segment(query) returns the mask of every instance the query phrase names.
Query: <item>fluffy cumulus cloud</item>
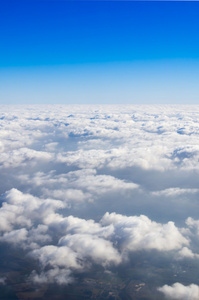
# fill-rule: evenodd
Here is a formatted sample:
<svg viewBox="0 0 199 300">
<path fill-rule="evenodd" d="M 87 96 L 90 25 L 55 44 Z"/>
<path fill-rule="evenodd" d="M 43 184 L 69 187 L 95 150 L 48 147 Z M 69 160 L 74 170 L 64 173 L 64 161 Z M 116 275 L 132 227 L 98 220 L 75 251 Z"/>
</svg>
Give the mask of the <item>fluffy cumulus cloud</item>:
<svg viewBox="0 0 199 300">
<path fill-rule="evenodd" d="M 191 258 L 191 259 L 195 258 L 199 258 L 199 254 L 194 253 L 191 251 L 192 250 L 186 247 L 184 247 L 179 251 L 178 256 L 179 254 L 179 259 L 186 258 Z"/>
<path fill-rule="evenodd" d="M 55 218 L 56 214 L 55 211 L 64 208 L 65 206 L 63 202 L 58 200 L 46 199 L 41 199 L 33 196 L 29 194 L 25 194 L 16 189 L 12 189 L 4 194 L 2 198 L 2 205 L 0 209 L 0 216 L 1 220 L 0 231 L 1 232 L 0 241 L 9 243 L 14 244 L 18 244 L 25 248 L 33 248 L 38 247 L 44 243 L 51 241 L 52 237 L 48 233 L 48 228 L 45 224 L 49 218 Z"/>
<path fill-rule="evenodd" d="M 66 235 L 68 236 L 62 238 L 59 242 L 62 245 L 67 245 L 76 252 L 78 252 L 81 256 L 86 257 L 91 257 L 95 264 L 96 263 L 105 264 L 105 265 L 110 262 L 114 262 L 119 263 L 121 260 L 120 256 L 116 249 L 115 250 L 111 242 L 99 237 L 95 236 L 96 235 L 79 234 L 75 234 L 73 235 Z"/>
<path fill-rule="evenodd" d="M 52 284 L 56 283 L 60 285 L 65 285 L 73 282 L 73 278 L 71 276 L 71 271 L 66 269 L 54 268 L 42 273 L 38 274 L 34 271 L 32 273 L 30 277 L 29 277 L 34 283 L 41 284 Z"/>
<path fill-rule="evenodd" d="M 199 236 L 199 220 L 196 220 L 190 217 L 188 219 L 187 217 L 186 223 L 188 226 L 189 227 L 195 230 L 198 236 Z"/>
<path fill-rule="evenodd" d="M 2 224 L 0 241 L 15 245 L 29 250 L 30 257 L 39 261 L 42 269 L 41 273 L 32 272 L 31 278 L 36 282 L 44 282 L 48 279 L 52 282 L 51 274 L 61 269 L 61 279 L 57 273 L 55 281 L 58 283 L 65 282 L 70 282 L 72 272 L 82 269 L 86 270 L 92 265 L 100 265 L 106 268 L 112 265 L 119 265 L 126 259 L 129 253 L 141 250 L 149 250 L 153 249 L 165 252 L 165 251 L 178 250 L 185 246 L 189 246 L 189 241 L 180 231 L 173 222 L 163 224 L 152 221 L 147 216 L 126 216 L 114 213 L 106 213 L 98 223 L 93 220 L 87 220 L 71 216 L 65 217 L 58 212 L 64 208 L 64 202 L 58 200 L 44 199 L 40 199 L 28 194 L 24 194 L 16 189 L 12 189 L 3 196 L 3 203 L 0 211 Z M 46 266 L 50 266 L 51 270 L 45 270 Z M 184 247 L 181 252 L 185 252 Z M 63 273 L 63 269 L 68 272 Z"/>
<path fill-rule="evenodd" d="M 189 241 L 182 235 L 177 227 L 173 223 L 161 224 L 154 222 L 145 216 L 139 216 L 129 217 L 121 215 L 106 213 L 99 223 L 93 221 L 76 218 L 72 216 L 66 217 L 59 216 L 54 219 L 50 218 L 47 222 L 49 231 L 57 233 L 60 237 L 56 245 L 49 245 L 49 244 L 29 252 L 30 257 L 39 260 L 43 272 L 39 274 L 34 271 L 31 278 L 36 282 L 40 281 L 45 282 L 50 275 L 49 267 L 57 272 L 59 268 L 63 273 L 63 269 L 70 271 L 67 275 L 65 283 L 69 282 L 73 273 L 82 270 L 87 270 L 93 265 L 100 265 L 107 269 L 114 265 L 119 265 L 128 258 L 128 254 L 141 250 L 155 250 L 165 252 L 181 249 L 184 251 L 183 245 L 188 245 Z M 48 265 L 48 271 L 44 270 Z M 59 282 L 57 278 L 55 282 Z"/>
<path fill-rule="evenodd" d="M 18 265 L 18 272 L 36 284 L 71 284 L 79 274 L 83 274 L 96 269 L 119 273 L 120 268 L 131 269 L 133 258 L 141 252 L 143 256 L 135 267 L 135 271 L 150 257 L 151 264 L 155 259 L 154 255 L 172 264 L 173 269 L 179 278 L 183 279 L 188 273 L 182 271 L 186 262 L 197 265 L 199 258 L 199 222 L 197 213 L 199 206 L 198 198 L 199 156 L 198 136 L 199 128 L 199 107 L 163 106 L 78 106 L 2 106 L 0 112 L 0 221 L 0 243 L 2 259 L 7 259 L 4 246 L 8 247 L 11 259 L 15 260 L 15 252 L 20 251 L 21 259 L 33 261 L 26 272 Z M 198 286 L 193 284 L 185 286 L 173 280 L 171 286 L 160 284 L 159 291 L 170 299 L 198 299 Z M 11 267 L 0 273 L 0 282 L 3 287 L 9 278 Z M 190 282 L 186 277 L 184 282 Z"/>
<path fill-rule="evenodd" d="M 171 299 L 188 300 L 195 300 L 199 299 L 199 286 L 194 284 L 193 284 L 186 286 L 182 284 L 177 282 L 171 286 L 167 285 L 163 285 L 165 286 L 159 288 L 158 290 L 164 294 L 167 299 Z"/>
<path fill-rule="evenodd" d="M 0 210 L 1 221 L 2 220 L 0 229 L 2 232 L 6 231 L 6 232 L 11 230 L 14 228 L 22 227 L 23 226 L 30 227 L 36 222 L 40 222 L 45 223 L 45 219 L 49 217 L 49 215 L 54 214 L 55 209 L 64 208 L 64 203 L 58 200 L 46 199 L 41 199 L 33 196 L 29 194 L 25 194 L 16 189 L 12 189 L 5 193 L 2 200 L 2 206 Z"/>
<path fill-rule="evenodd" d="M 147 217 L 143 215 L 139 216 L 128 217 L 120 215 L 113 213 L 112 214 L 106 213 L 101 222 L 106 225 L 109 224 L 113 224 L 114 226 L 116 235 L 119 236 L 122 241 L 122 249 L 132 251 L 144 249 L 156 249 L 162 251 L 167 251 L 181 248 L 183 244 L 189 244 L 189 242 L 180 232 L 173 222 L 169 222 L 166 224 L 160 224 L 152 221 Z"/>
</svg>

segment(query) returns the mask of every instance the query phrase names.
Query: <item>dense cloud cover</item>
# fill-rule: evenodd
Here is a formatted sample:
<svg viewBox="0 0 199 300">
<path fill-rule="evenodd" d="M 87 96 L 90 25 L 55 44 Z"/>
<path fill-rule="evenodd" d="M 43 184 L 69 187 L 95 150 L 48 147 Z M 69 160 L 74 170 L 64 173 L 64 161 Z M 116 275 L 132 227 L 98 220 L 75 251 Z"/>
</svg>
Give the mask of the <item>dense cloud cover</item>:
<svg viewBox="0 0 199 300">
<path fill-rule="evenodd" d="M 187 261 L 199 261 L 199 234 L 198 203 L 199 189 L 198 183 L 199 167 L 199 106 L 22 106 L 1 106 L 0 121 L 0 173 L 1 204 L 0 211 L 0 245 L 10 245 L 13 252 L 17 249 L 24 252 L 26 259 L 32 260 L 39 266 L 31 269 L 27 275 L 28 280 L 36 284 L 50 283 L 67 284 L 74 282 L 76 276 L 99 266 L 105 271 L 110 271 L 127 263 L 131 264 L 132 256 L 141 252 L 145 255 L 158 256 L 171 261 L 173 265 L 183 264 Z M 170 299 L 198 299 L 198 283 L 191 279 L 186 285 L 174 280 L 156 288 L 161 294 Z M 7 273 L 0 273 L 0 284 L 6 285 Z"/>
</svg>

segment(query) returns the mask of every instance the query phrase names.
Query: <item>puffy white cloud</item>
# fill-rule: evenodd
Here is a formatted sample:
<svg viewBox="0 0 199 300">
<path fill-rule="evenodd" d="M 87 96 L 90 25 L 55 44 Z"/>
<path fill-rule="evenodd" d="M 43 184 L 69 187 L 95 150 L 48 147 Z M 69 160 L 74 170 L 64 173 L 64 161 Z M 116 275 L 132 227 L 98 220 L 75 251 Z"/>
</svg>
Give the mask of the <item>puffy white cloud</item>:
<svg viewBox="0 0 199 300">
<path fill-rule="evenodd" d="M 61 236 L 65 233 L 74 234 L 87 234 L 98 235 L 96 236 L 107 238 L 113 234 L 114 228 L 112 224 L 107 226 L 103 226 L 102 227 L 100 223 L 95 222 L 91 219 L 87 220 L 81 218 L 73 217 L 75 216 L 64 217 L 64 218 L 60 216 L 59 218 L 55 218 L 55 219 L 50 218 L 48 222 L 48 226 L 52 229 L 53 229 L 57 232 L 60 232 Z"/>
<path fill-rule="evenodd" d="M 52 242 L 53 237 L 52 236 L 48 231 L 48 226 L 46 225 L 40 224 L 36 227 L 34 227 L 28 230 L 28 235 L 26 240 L 21 246 L 26 249 L 26 248 L 31 249 L 39 248 L 43 245 L 45 245 L 51 242 Z"/>
<path fill-rule="evenodd" d="M 165 285 L 162 287 L 161 287 L 157 289 L 164 294 L 167 299 L 171 299 L 188 300 L 198 300 L 199 298 L 199 286 L 195 284 L 191 284 L 187 286 L 184 285 L 180 283 L 177 282 L 172 285 L 173 286 Z"/>
<path fill-rule="evenodd" d="M 187 258 L 191 258 L 191 259 L 195 258 L 199 258 L 199 254 L 194 253 L 191 251 L 192 250 L 186 247 L 183 247 L 179 252 L 178 254 L 180 259 Z"/>
<path fill-rule="evenodd" d="M 121 258 L 119 253 L 118 252 L 113 246 L 111 242 L 102 238 L 98 237 L 94 235 L 86 234 L 75 234 L 73 235 L 68 235 L 60 239 L 59 244 L 62 245 L 66 245 L 72 249 L 80 255 L 80 257 L 87 258 L 91 258 L 94 263 L 97 264 L 101 264 L 104 266 L 109 265 L 107 264 L 113 263 L 117 264 L 121 262 Z"/>
<path fill-rule="evenodd" d="M 113 242 L 115 247 L 119 247 L 120 252 L 155 249 L 161 251 L 180 250 L 185 245 L 189 245 L 189 241 L 187 237 L 184 236 L 180 229 L 176 227 L 174 223 L 170 222 L 163 224 L 152 221 L 147 217 L 143 215 L 139 216 L 130 216 L 130 217 L 114 213 L 106 213 L 98 224 L 92 220 L 87 220 L 76 218 L 72 216 L 56 219 L 55 220 L 49 219 L 48 226 L 61 234 L 62 236 L 64 232 L 68 234 L 60 239 L 60 243 L 62 246 L 63 241 L 67 241 L 67 245 L 74 245 L 71 241 L 75 238 L 75 246 L 80 239 L 83 245 L 83 240 L 89 240 L 89 237 L 93 238 L 102 238 Z"/>
<path fill-rule="evenodd" d="M 121 247 L 123 251 L 134 251 L 142 249 L 156 249 L 162 251 L 168 251 L 176 249 L 180 249 L 184 245 L 188 245 L 189 243 L 188 239 L 183 236 L 173 222 L 169 222 L 166 224 L 162 224 L 152 221 L 147 217 L 143 215 L 139 216 L 135 216 L 129 217 L 118 214 L 112 213 L 106 213 L 101 221 L 102 224 L 107 226 L 108 225 L 113 224 L 116 236 L 119 237 L 119 241 L 121 238 Z"/>
<path fill-rule="evenodd" d="M 98 264 L 106 268 L 122 264 L 129 253 L 141 250 L 151 253 L 153 249 L 162 253 L 169 252 L 172 258 L 181 258 L 175 263 L 180 264 L 183 259 L 198 259 L 198 245 L 199 223 L 197 219 L 198 203 L 198 161 L 199 157 L 198 134 L 199 126 L 198 107 L 156 106 L 47 106 L 11 107 L 3 106 L 0 115 L 0 149 L 1 153 L 0 164 L 1 172 L 0 181 L 1 197 L 0 218 L 0 242 L 20 247 L 34 259 L 40 263 L 41 269 L 40 273 L 32 272 L 31 277 L 35 282 L 66 284 L 72 281 L 74 274 Z M 179 228 L 187 217 L 186 228 Z"/>
<path fill-rule="evenodd" d="M 34 223 L 40 222 L 45 223 L 45 218 L 47 218 L 55 213 L 54 211 L 65 207 L 64 203 L 58 200 L 46 199 L 42 199 L 33 196 L 29 194 L 25 194 L 14 188 L 4 194 L 2 201 L 2 206 L 0 209 L 0 219 L 1 217 L 0 230 L 2 232 L 11 231 L 12 229 L 24 227 L 30 228 Z"/>
<path fill-rule="evenodd" d="M 78 189 L 70 189 L 72 188 L 64 189 L 53 189 L 51 190 L 47 188 L 42 188 L 42 192 L 45 196 L 49 197 L 49 196 L 55 199 L 61 199 L 68 203 L 77 204 L 75 203 L 86 201 L 90 199 L 91 197 L 92 196 L 88 193 L 84 193 L 82 190 Z"/>
<path fill-rule="evenodd" d="M 44 271 L 39 274 L 35 271 L 34 270 L 29 278 L 31 280 L 35 283 L 38 284 L 47 284 L 56 283 L 60 285 L 65 285 L 73 282 L 73 279 L 71 275 L 71 271 L 67 269 L 58 268 L 54 268 L 44 272 Z"/>
<path fill-rule="evenodd" d="M 147 251 L 154 249 L 163 252 L 176 250 L 179 256 L 192 256 L 192 252 L 186 247 L 183 248 L 184 245 L 189 245 L 189 241 L 181 234 L 179 229 L 171 222 L 164 224 L 157 223 L 144 216 L 135 216 L 129 217 L 113 213 L 106 213 L 99 223 L 92 220 L 87 220 L 71 216 L 67 217 L 57 216 L 53 219 L 50 217 L 47 222 L 49 231 L 60 237 L 57 245 L 47 245 L 41 246 L 34 250 L 30 252 L 31 257 L 39 260 L 43 271 L 39 274 L 34 272 L 34 282 L 44 282 L 49 279 L 49 282 L 53 282 L 49 272 L 44 269 L 47 267 L 57 271 L 60 269 L 62 274 L 63 269 L 70 270 L 70 275 L 79 270 L 85 270 L 95 265 L 100 265 L 107 268 L 113 265 L 118 265 L 127 259 L 129 253 L 141 250 Z M 46 228 L 42 227 L 34 230 L 42 232 L 46 233 Z M 29 248 L 31 248 L 30 239 L 33 241 L 33 235 L 31 232 L 28 242 L 30 244 Z M 54 281 L 58 282 L 58 278 Z M 34 245 L 31 246 L 34 249 Z"/>
<path fill-rule="evenodd" d="M 6 152 L 2 154 L 1 155 L 0 162 L 0 166 L 6 168 L 14 167 L 19 167 L 25 166 L 29 162 L 32 167 L 38 163 L 44 162 L 48 162 L 53 159 L 53 154 L 42 151 L 38 151 L 26 148 L 19 148 L 21 149 L 16 149 L 12 151 Z"/>
<path fill-rule="evenodd" d="M 199 220 L 196 220 L 190 217 L 188 219 L 187 217 L 186 223 L 188 227 L 196 231 L 196 233 L 199 237 Z"/>
<path fill-rule="evenodd" d="M 23 229 L 13 230 L 14 231 L 4 233 L 4 235 L 0 237 L 0 241 L 5 242 L 11 243 L 14 244 L 18 244 L 23 242 L 27 239 L 27 235 L 28 233 L 26 229 L 25 228 L 21 228 Z"/>
<path fill-rule="evenodd" d="M 31 277 L 35 282 L 56 282 L 60 284 L 65 283 L 69 283 L 71 280 L 72 272 L 75 272 L 79 270 L 85 270 L 97 264 L 107 267 L 112 264 L 117 265 L 122 261 L 121 255 L 114 247 L 111 241 L 104 239 L 112 233 L 107 231 L 106 228 L 104 229 L 97 223 L 92 220 L 83 220 L 72 217 L 65 218 L 55 226 L 57 224 L 49 224 L 50 228 L 55 228 L 57 233 L 67 232 L 66 236 L 61 237 L 57 246 L 51 245 L 44 246 L 30 252 L 29 254 L 33 259 L 38 259 L 42 268 L 42 272 L 39 274 L 34 271 Z M 44 270 L 47 266 L 52 268 L 48 271 Z M 63 229 L 59 231 L 58 225 Z M 55 278 L 53 280 L 53 274 L 55 274 Z M 69 234 L 70 231 L 73 234 Z M 110 231 L 109 227 L 108 231 Z"/>
<path fill-rule="evenodd" d="M 55 268 L 58 267 L 73 268 L 78 269 L 76 268 L 81 268 L 81 264 L 78 263 L 77 258 L 77 253 L 72 250 L 68 247 L 67 246 L 59 247 L 51 245 L 47 245 L 49 246 L 40 247 L 42 248 L 34 250 L 29 254 L 33 257 L 39 260 L 42 266 L 42 267 L 46 267 L 48 265 Z"/>
</svg>

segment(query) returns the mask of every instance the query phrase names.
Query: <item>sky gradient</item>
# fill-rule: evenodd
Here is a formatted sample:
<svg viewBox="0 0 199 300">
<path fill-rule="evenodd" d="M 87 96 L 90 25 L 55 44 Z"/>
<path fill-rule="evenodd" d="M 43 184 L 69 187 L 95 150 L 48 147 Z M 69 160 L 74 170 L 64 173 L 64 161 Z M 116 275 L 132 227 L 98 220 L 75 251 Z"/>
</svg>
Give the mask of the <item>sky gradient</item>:
<svg viewBox="0 0 199 300">
<path fill-rule="evenodd" d="M 198 16 L 199 2 L 126 1 L 8 1 L 1 3 L 0 16 L 0 37 L 1 41 L 0 56 L 0 104 L 23 104 L 55 103 L 66 104 L 81 103 L 90 104 L 104 103 L 153 104 L 169 103 L 184 104 L 198 104 L 199 94 L 198 80 L 199 76 L 199 21 Z"/>
</svg>

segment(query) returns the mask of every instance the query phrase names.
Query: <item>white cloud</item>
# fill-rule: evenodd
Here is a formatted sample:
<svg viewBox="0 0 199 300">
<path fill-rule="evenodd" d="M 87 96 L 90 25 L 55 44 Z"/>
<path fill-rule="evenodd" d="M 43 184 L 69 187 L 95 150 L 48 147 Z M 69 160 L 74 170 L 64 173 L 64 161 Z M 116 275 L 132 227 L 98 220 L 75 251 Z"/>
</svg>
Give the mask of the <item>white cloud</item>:
<svg viewBox="0 0 199 300">
<path fill-rule="evenodd" d="M 178 254 L 180 259 L 187 258 L 191 258 L 191 259 L 195 258 L 199 258 L 199 254 L 194 253 L 191 251 L 192 250 L 186 247 L 183 247 L 179 252 Z"/>
<path fill-rule="evenodd" d="M 29 194 L 25 194 L 16 189 L 12 189 L 5 193 L 3 197 L 2 206 L 0 209 L 0 216 L 1 220 L 0 227 L 0 231 L 4 232 L 19 228 L 24 227 L 30 228 L 34 223 L 39 222 L 44 222 L 45 224 L 45 219 L 49 217 L 49 215 L 54 214 L 54 211 L 65 207 L 64 203 L 58 200 L 46 199 L 42 199 L 33 196 Z"/>
<path fill-rule="evenodd" d="M 60 239 L 59 244 L 62 245 L 66 245 L 72 249 L 80 255 L 80 257 L 87 258 L 91 258 L 94 263 L 97 264 L 101 264 L 104 266 L 108 265 L 111 263 L 119 264 L 121 262 L 121 258 L 119 253 L 118 252 L 113 246 L 111 242 L 97 236 L 88 234 L 74 234 L 72 235 L 67 235 L 67 236 Z"/>
<path fill-rule="evenodd" d="M 38 284 L 47 284 L 56 283 L 60 285 L 66 285 L 73 282 L 73 279 L 71 275 L 71 271 L 69 270 L 58 268 L 54 268 L 45 272 L 41 272 L 41 274 L 37 274 L 34 270 L 29 278 L 31 280 L 35 283 Z"/>
<path fill-rule="evenodd" d="M 30 276 L 36 283 L 51 283 L 66 284 L 72 281 L 76 272 L 89 270 L 97 264 L 107 269 L 122 264 L 129 253 L 142 250 L 151 254 L 154 249 L 157 254 L 168 252 L 172 259 L 181 258 L 176 261 L 178 265 L 185 259 L 198 259 L 197 251 L 198 247 L 199 223 L 197 219 L 198 203 L 198 191 L 199 157 L 198 134 L 199 130 L 198 107 L 154 106 L 50 106 L 9 107 L 4 106 L 1 111 L 0 128 L 0 149 L 1 153 L 0 164 L 1 172 L 0 181 L 1 197 L 0 218 L 0 242 L 20 247 L 40 264 L 40 273 L 33 271 Z M 186 228 L 180 227 L 186 218 Z M 176 285 L 169 289 L 177 291 Z M 162 202 L 161 196 L 168 198 Z"/>
<path fill-rule="evenodd" d="M 190 241 L 183 236 L 173 222 L 169 222 L 166 224 L 162 224 L 152 221 L 147 217 L 143 215 L 139 216 L 135 216 L 129 217 L 118 214 L 112 213 L 106 213 L 101 221 L 102 224 L 107 226 L 108 225 L 113 224 L 115 230 L 115 234 L 121 239 L 121 247 L 123 251 L 131 251 L 152 249 L 156 249 L 160 251 L 168 251 L 176 249 L 180 249 L 184 245 L 188 245 Z"/>
<path fill-rule="evenodd" d="M 77 258 L 77 253 L 76 253 L 68 247 L 66 246 L 61 247 L 57 247 L 52 245 L 48 245 L 43 247 L 39 249 L 34 250 L 29 254 L 33 257 L 39 260 L 42 266 L 45 267 L 48 265 L 55 268 L 57 267 L 74 268 L 74 269 L 81 268 L 81 264 L 78 263 Z"/>
<path fill-rule="evenodd" d="M 186 189 L 175 187 L 177 188 L 170 188 L 163 190 L 152 192 L 151 194 L 155 196 L 164 196 L 168 197 L 173 196 L 177 196 L 185 194 L 194 193 L 198 193 L 199 191 L 199 189 Z"/>
<path fill-rule="evenodd" d="M 43 151 L 38 151 L 26 148 L 21 148 L 19 149 L 14 149 L 13 151 L 5 152 L 1 155 L 0 162 L 0 166 L 3 168 L 13 168 L 25 166 L 29 163 L 32 167 L 38 163 L 47 162 L 51 161 L 53 157 L 52 153 L 48 153 Z"/>
<path fill-rule="evenodd" d="M 187 226 L 193 230 L 195 230 L 197 235 L 199 236 L 199 220 L 196 220 L 190 217 L 188 217 L 186 221 Z"/>
<path fill-rule="evenodd" d="M 11 243 L 14 244 L 18 244 L 24 242 L 27 238 L 27 233 L 28 233 L 26 229 L 25 228 L 21 228 L 23 229 L 13 230 L 14 231 L 4 233 L 4 235 L 0 237 L 0 241 L 5 242 Z"/>
<path fill-rule="evenodd" d="M 69 172 L 67 176 L 71 182 L 71 184 L 80 188 L 86 189 L 89 191 L 88 192 L 100 194 L 108 191 L 119 190 L 123 190 L 134 189 L 138 188 L 138 185 L 134 183 L 130 182 L 125 182 L 124 180 L 120 180 L 112 176 L 108 175 L 97 175 L 95 170 L 85 169 L 79 171 Z"/>
<path fill-rule="evenodd" d="M 73 216 L 65 217 L 64 218 L 60 216 L 60 218 L 56 218 L 54 219 L 50 218 L 48 222 L 48 226 L 51 228 L 56 230 L 56 232 L 60 232 L 61 236 L 63 233 L 76 234 L 88 234 L 95 235 L 101 237 L 107 238 L 113 234 L 114 228 L 112 224 L 107 226 L 103 226 L 102 227 L 100 223 L 95 222 L 91 219 L 87 220 L 79 218 Z"/>
<path fill-rule="evenodd" d="M 52 171 L 47 173 L 37 172 L 31 175 L 23 176 L 25 175 L 20 175 L 19 179 L 26 181 L 27 184 L 34 185 L 37 189 L 40 189 L 43 197 L 50 197 L 56 199 L 60 199 L 69 204 L 75 204 L 79 202 L 88 201 L 92 201 L 104 193 L 110 192 L 114 192 L 125 193 L 125 192 L 135 190 L 139 188 L 139 185 L 132 182 L 128 182 L 109 175 L 98 175 L 96 169 L 82 169 L 84 170 L 71 171 L 66 174 L 61 174 L 57 175 Z"/>
<path fill-rule="evenodd" d="M 44 270 L 47 266 L 58 272 L 58 269 L 70 270 L 70 275 L 79 270 L 86 270 L 90 268 L 94 265 L 100 265 L 106 268 L 123 263 L 127 258 L 129 253 L 141 250 L 147 251 L 153 249 L 163 252 L 176 250 L 177 251 L 181 250 L 180 256 L 192 253 L 188 248 L 182 246 L 189 245 L 189 241 L 182 235 L 177 227 L 171 222 L 164 224 L 157 223 L 144 216 L 138 216 L 129 217 L 113 213 L 112 214 L 106 213 L 100 223 L 71 216 L 67 217 L 63 217 L 60 215 L 55 215 L 55 218 L 49 217 L 46 223 L 50 232 L 55 232 L 60 238 L 57 245 L 51 245 L 37 246 L 38 249 L 33 250 L 30 253 L 31 257 L 39 260 L 43 271 L 39 274 L 34 272 L 34 281 L 38 281 L 45 282 L 49 277 L 51 273 Z M 27 242 L 34 249 L 34 245 L 31 245 L 31 240 L 34 244 L 34 235 L 30 232 Z M 35 229 L 37 235 L 37 231 L 46 233 L 47 227 Z M 39 243 L 40 237 L 38 235 L 37 242 Z M 52 278 L 49 278 L 50 282 L 52 282 Z M 46 241 L 49 242 L 48 238 Z"/>
<path fill-rule="evenodd" d="M 165 285 L 162 287 L 158 288 L 158 290 L 164 294 L 167 299 L 172 299 L 172 300 L 176 299 L 183 300 L 198 300 L 199 298 L 199 286 L 194 284 L 193 284 L 186 286 L 182 284 L 177 282 L 172 285 L 173 286 Z"/>
</svg>

